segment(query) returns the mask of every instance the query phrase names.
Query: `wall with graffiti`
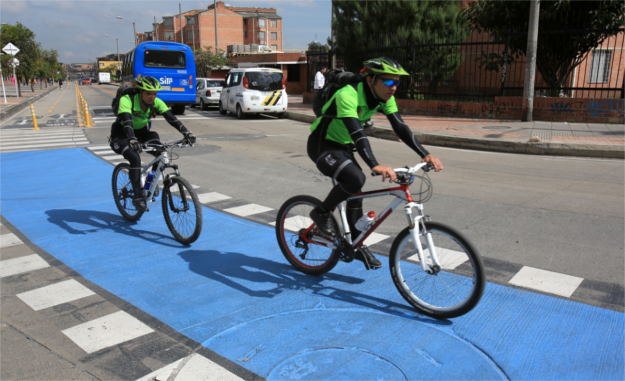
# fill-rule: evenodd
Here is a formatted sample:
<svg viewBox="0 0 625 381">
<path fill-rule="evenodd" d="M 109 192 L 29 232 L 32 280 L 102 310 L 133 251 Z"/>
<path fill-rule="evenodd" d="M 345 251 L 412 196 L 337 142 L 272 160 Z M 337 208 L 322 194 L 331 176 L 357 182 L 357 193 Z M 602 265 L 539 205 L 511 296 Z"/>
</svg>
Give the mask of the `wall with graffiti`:
<svg viewBox="0 0 625 381">
<path fill-rule="evenodd" d="M 621 124 L 625 123 L 625 99 L 564 98 L 541 98 L 534 98 L 533 120 L 578 123 L 608 123 Z M 473 118 L 500 119 L 506 119 L 521 120 L 523 101 L 523 97 L 495 97 L 494 103 L 480 103 L 437 101 L 418 101 L 397 99 L 397 104 L 401 113 L 407 114 L 441 116 Z"/>
</svg>

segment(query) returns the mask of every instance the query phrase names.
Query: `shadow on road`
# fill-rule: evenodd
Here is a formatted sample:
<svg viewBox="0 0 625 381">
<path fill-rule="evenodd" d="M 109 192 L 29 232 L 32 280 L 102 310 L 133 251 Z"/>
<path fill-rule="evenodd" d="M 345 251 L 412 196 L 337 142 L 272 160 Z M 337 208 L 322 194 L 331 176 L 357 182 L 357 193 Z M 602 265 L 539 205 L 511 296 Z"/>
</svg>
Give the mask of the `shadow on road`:
<svg viewBox="0 0 625 381">
<path fill-rule="evenodd" d="M 383 299 L 352 291 L 325 285 L 330 282 L 351 285 L 365 283 L 364 279 L 338 274 L 328 273 L 321 276 L 313 276 L 300 273 L 291 266 L 266 259 L 233 252 L 226 252 L 211 250 L 186 250 L 178 254 L 189 264 L 190 270 L 204 277 L 218 281 L 227 286 L 254 297 L 272 298 L 288 290 L 299 290 L 307 294 L 317 296 L 321 300 L 327 298 L 418 321 L 439 325 L 450 325 L 451 321 L 443 320 L 438 320 L 416 314 L 415 310 L 407 305 L 396 303 Z"/>
<path fill-rule="evenodd" d="M 109 230 L 132 237 L 137 237 L 155 243 L 174 248 L 187 247 L 178 243 L 173 237 L 150 231 L 139 230 L 132 227 L 137 224 L 126 220 L 121 216 L 105 212 L 88 210 L 60 209 L 47 210 L 48 221 L 66 230 L 68 233 L 76 235 L 85 235 L 91 233 L 95 233 L 102 230 Z"/>
</svg>

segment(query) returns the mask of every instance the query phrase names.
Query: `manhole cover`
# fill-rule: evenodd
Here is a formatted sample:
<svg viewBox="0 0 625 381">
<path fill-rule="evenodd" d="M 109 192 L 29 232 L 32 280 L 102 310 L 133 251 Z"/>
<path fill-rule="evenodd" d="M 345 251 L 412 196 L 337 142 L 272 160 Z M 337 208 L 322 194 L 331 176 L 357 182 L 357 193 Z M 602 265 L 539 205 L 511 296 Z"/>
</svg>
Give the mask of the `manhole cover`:
<svg viewBox="0 0 625 381">
<path fill-rule="evenodd" d="M 506 126 L 484 126 L 483 129 L 494 130 L 498 130 L 509 129 L 512 127 Z"/>
<path fill-rule="evenodd" d="M 204 135 L 198 136 L 198 140 L 222 141 L 236 141 L 257 140 L 263 139 L 267 136 L 264 135 L 244 134 L 210 134 L 208 135 Z"/>
</svg>

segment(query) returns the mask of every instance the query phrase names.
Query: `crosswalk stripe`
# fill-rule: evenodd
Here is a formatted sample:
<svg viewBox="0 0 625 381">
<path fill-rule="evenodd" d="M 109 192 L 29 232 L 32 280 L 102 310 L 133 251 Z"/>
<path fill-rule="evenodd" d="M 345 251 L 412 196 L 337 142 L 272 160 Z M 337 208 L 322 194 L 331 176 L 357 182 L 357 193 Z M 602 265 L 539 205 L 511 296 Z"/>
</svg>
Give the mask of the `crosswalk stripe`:
<svg viewBox="0 0 625 381">
<path fill-rule="evenodd" d="M 2 147 L 15 146 L 23 145 L 26 141 L 26 143 L 53 143 L 66 142 L 70 144 L 72 143 L 79 142 L 88 142 L 88 138 L 78 138 L 76 139 L 67 138 L 63 139 L 59 139 L 39 140 L 28 140 L 24 141 L 24 140 L 17 142 L 8 142 L 6 143 L 2 141 L 0 141 L 0 146 Z"/>
<path fill-rule="evenodd" d="M 59 139 L 64 138 L 64 139 L 76 137 L 78 136 L 83 137 L 86 135 L 82 134 L 60 134 L 58 135 L 47 135 L 28 137 L 0 137 L 0 142 L 23 141 L 26 139 L 45 139 L 43 138 Z"/>
<path fill-rule="evenodd" d="M 44 144 L 30 145 L 26 145 L 19 147 L 1 147 L 0 150 L 14 150 L 32 148 L 54 147 L 69 145 L 72 146 L 78 146 L 85 145 L 89 144 L 87 140 L 86 142 L 77 142 L 73 144 L 70 142 L 66 143 Z"/>
<path fill-rule="evenodd" d="M 66 133 L 75 131 L 80 132 L 84 132 L 84 130 L 78 127 L 64 128 L 48 127 L 50 128 L 40 128 L 39 130 L 35 130 L 34 131 L 32 127 L 28 127 L 23 129 L 4 129 L 0 130 L 2 135 L 18 135 L 29 134 L 62 133 Z"/>
<path fill-rule="evenodd" d="M 51 266 L 42 258 L 36 254 L 29 255 L 0 261 L 0 278 L 40 269 L 45 268 Z"/>
<path fill-rule="evenodd" d="M 59 282 L 54 284 L 18 294 L 16 296 L 29 306 L 36 311 L 55 306 L 61 304 L 71 302 L 88 296 L 95 295 L 95 293 L 75 280 L 73 278 L 65 281 Z"/>
<path fill-rule="evenodd" d="M 103 145 L 99 146 L 93 146 L 87 147 L 89 150 L 94 151 L 107 149 L 111 149 L 109 145 Z"/>
</svg>

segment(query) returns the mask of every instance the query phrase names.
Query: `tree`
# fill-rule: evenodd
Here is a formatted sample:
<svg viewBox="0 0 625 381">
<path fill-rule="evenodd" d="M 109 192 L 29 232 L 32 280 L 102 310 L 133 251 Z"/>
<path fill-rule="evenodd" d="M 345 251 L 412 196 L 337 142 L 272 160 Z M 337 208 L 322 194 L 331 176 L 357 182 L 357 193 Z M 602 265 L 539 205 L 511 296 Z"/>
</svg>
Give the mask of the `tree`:
<svg viewBox="0 0 625 381">
<path fill-rule="evenodd" d="M 397 59 L 409 73 L 414 65 L 415 71 L 411 75 L 412 84 L 416 81 L 427 82 L 431 93 L 435 92 L 439 82 L 453 75 L 464 59 L 457 46 L 420 46 L 415 54 L 416 62 L 412 63 L 412 48 L 396 49 L 392 51 L 384 48 L 393 47 L 405 47 L 411 44 L 428 45 L 464 41 L 469 34 L 470 30 L 461 10 L 459 2 L 427 0 L 418 1 L 380 0 L 352 1 L 333 1 L 335 20 L 333 24 L 335 37 L 335 48 L 342 53 L 347 69 L 354 71 L 360 69 L 364 60 L 377 56 L 394 55 L 390 58 Z M 362 50 L 369 50 L 367 57 Z"/>
<path fill-rule="evenodd" d="M 323 45 L 319 42 L 315 40 L 308 44 L 308 50 L 319 51 L 321 51 L 326 52 L 330 50 L 330 48 L 328 44 Z"/>
<path fill-rule="evenodd" d="M 210 77 L 211 70 L 217 70 L 221 69 L 225 66 L 230 62 L 229 58 L 225 56 L 224 51 L 220 49 L 218 50 L 218 54 L 213 54 L 211 46 L 206 46 L 205 49 L 206 50 L 198 49 L 194 52 L 195 57 L 196 71 L 196 75 L 199 77 Z"/>
<path fill-rule="evenodd" d="M 589 53 L 609 37 L 616 34 L 616 31 L 606 32 L 605 29 L 615 29 L 621 27 L 625 20 L 625 6 L 622 0 L 606 0 L 601 1 L 543 1 L 540 5 L 536 66 L 545 81 L 551 89 L 551 96 L 557 96 L 561 93 L 574 69 L 585 60 Z M 530 6 L 530 1 L 481 0 L 473 3 L 464 11 L 475 30 L 488 32 L 497 39 L 506 40 L 509 31 L 520 35 L 510 35 L 509 53 L 514 57 L 522 57 L 527 50 L 527 35 Z M 503 56 L 490 54 L 490 57 L 483 57 L 482 65 L 487 65 L 487 69 L 492 70 L 503 63 Z M 540 34 L 540 32 L 550 30 L 585 30 L 581 32 L 567 34 Z"/>
<path fill-rule="evenodd" d="M 16 25 L 2 24 L 0 36 L 0 45 L 4 47 L 7 43 L 11 43 L 21 50 L 15 56 L 20 62 L 15 70 L 18 82 L 22 78 L 33 79 L 38 69 L 38 65 L 40 62 L 40 53 L 41 49 L 40 44 L 35 41 L 35 33 L 17 21 Z M 3 59 L 1 64 L 5 65 L 9 61 Z M 31 90 L 34 91 L 34 85 L 31 81 Z M 18 89 L 21 97 L 21 87 L 18 85 Z"/>
</svg>

